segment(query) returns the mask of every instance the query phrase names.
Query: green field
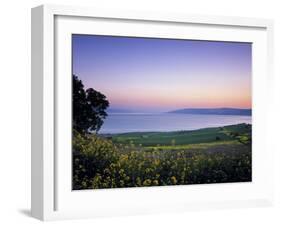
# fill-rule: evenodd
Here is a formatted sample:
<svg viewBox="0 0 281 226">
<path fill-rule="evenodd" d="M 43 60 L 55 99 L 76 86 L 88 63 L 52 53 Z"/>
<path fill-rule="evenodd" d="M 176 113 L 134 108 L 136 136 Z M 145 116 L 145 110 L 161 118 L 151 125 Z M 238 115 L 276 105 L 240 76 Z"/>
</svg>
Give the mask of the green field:
<svg viewBox="0 0 281 226">
<path fill-rule="evenodd" d="M 227 144 L 234 143 L 230 141 L 238 141 L 241 143 L 249 143 L 251 135 L 251 126 L 246 124 L 237 124 L 239 125 L 234 125 L 222 127 L 210 128 L 202 129 L 191 131 L 162 132 L 146 132 L 126 133 L 113 135 L 110 137 L 115 144 L 129 145 L 131 148 L 133 144 L 136 147 L 167 147 L 171 148 L 180 147 L 188 147 L 192 144 L 212 145 L 215 143 L 222 144 Z"/>
<path fill-rule="evenodd" d="M 191 131 L 161 132 L 148 132 L 128 133 L 109 135 L 92 135 L 84 136 L 74 132 L 73 149 L 73 189 L 111 188 L 120 187 L 133 187 L 188 184 L 216 183 L 233 182 L 242 182 L 251 181 L 252 174 L 251 155 L 251 125 L 247 124 L 239 124 L 228 126 L 202 129 Z"/>
</svg>

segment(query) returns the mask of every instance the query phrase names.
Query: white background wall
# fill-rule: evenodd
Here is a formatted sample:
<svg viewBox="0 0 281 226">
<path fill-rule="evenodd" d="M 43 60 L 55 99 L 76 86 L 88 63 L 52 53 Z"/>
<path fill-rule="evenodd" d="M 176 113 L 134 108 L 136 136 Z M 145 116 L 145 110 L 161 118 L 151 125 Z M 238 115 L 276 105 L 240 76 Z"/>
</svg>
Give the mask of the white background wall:
<svg viewBox="0 0 281 226">
<path fill-rule="evenodd" d="M 276 200 L 274 207 L 266 208 L 223 210 L 189 212 L 185 213 L 125 217 L 89 220 L 52 222 L 47 224 L 56 225 L 164 225 L 236 225 L 281 225 L 281 199 L 280 195 L 281 187 L 281 159 L 280 134 L 281 120 L 277 118 L 281 116 L 281 82 L 280 76 L 281 44 L 281 8 L 278 4 L 279 0 L 257 0 L 253 1 L 247 0 L 235 0 L 231 1 L 221 0 L 196 0 L 192 1 L 186 0 L 172 0 L 168 1 L 162 0 L 104 0 L 100 1 L 90 0 L 82 0 L 78 1 L 70 0 L 43 1 L 27 0 L 5 0 L 1 2 L 0 15 L 0 80 L 0 183 L 0 225 L 32 225 L 43 224 L 29 216 L 30 200 L 30 70 L 30 8 L 45 3 L 65 4 L 87 6 L 103 8 L 145 10 L 199 14 L 223 15 L 270 18 L 275 19 L 275 89 L 274 93 L 275 103 L 275 113 L 270 122 L 270 139 L 272 147 L 276 149 L 275 158 L 275 172 L 268 177 L 274 176 L 275 180 Z"/>
</svg>

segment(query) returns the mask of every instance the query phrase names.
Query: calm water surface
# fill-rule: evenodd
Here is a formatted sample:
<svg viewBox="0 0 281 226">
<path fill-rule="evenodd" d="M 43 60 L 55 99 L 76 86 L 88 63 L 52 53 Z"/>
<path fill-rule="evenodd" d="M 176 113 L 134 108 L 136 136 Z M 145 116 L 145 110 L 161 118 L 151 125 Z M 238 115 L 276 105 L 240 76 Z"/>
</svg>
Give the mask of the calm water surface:
<svg viewBox="0 0 281 226">
<path fill-rule="evenodd" d="M 110 114 L 106 119 L 99 133 L 120 133 L 135 132 L 168 131 L 189 130 L 193 130 L 203 128 L 212 127 L 216 127 L 235 124 L 243 123 L 247 123 L 251 124 L 251 116 L 224 115 L 216 115 L 182 114 L 160 113 L 158 114 L 132 114 Z"/>
</svg>

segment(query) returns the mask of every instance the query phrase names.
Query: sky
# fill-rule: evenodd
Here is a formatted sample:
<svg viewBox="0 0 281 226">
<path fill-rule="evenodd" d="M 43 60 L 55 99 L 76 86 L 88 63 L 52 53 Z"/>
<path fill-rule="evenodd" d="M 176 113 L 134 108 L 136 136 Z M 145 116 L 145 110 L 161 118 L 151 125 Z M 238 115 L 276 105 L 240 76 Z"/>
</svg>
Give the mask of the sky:
<svg viewBox="0 0 281 226">
<path fill-rule="evenodd" d="M 92 87 L 106 96 L 110 103 L 109 107 L 144 112 L 158 112 L 174 110 L 184 108 L 218 108 L 222 107 L 245 108 L 251 108 L 251 79 L 252 57 L 252 47 L 251 43 L 226 42 L 151 38 L 86 35 L 72 35 L 72 72 L 81 79 L 86 89 Z"/>
</svg>

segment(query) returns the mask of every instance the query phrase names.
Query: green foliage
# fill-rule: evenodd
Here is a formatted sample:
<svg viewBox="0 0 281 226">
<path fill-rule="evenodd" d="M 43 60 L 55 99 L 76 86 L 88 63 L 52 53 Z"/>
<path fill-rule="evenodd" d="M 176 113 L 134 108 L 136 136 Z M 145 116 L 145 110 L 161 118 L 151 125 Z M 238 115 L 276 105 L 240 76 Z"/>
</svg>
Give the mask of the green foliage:
<svg viewBox="0 0 281 226">
<path fill-rule="evenodd" d="M 127 144 L 133 142 L 136 146 L 140 145 L 146 147 L 150 147 L 159 144 L 162 146 L 168 146 L 166 145 L 174 146 L 192 144 L 205 143 L 209 143 L 219 141 L 229 141 L 236 140 L 242 143 L 247 144 L 251 144 L 251 125 L 245 124 L 236 124 L 238 125 L 224 126 L 226 127 L 209 128 L 201 129 L 193 131 L 186 131 L 164 132 L 139 132 L 118 134 L 112 135 L 112 141 L 117 144 Z M 244 136 L 244 138 L 248 139 L 248 143 L 239 138 L 239 136 Z"/>
<path fill-rule="evenodd" d="M 98 138 L 96 135 L 83 135 L 74 130 L 73 135 L 73 189 L 82 189 L 87 188 L 94 183 L 93 187 L 100 183 L 101 179 L 101 176 L 108 175 L 114 171 L 111 170 L 115 169 L 114 163 L 116 163 L 119 157 L 115 148 L 111 142 L 107 140 Z"/>
<path fill-rule="evenodd" d="M 144 147 L 133 140 L 127 143 L 120 143 L 112 142 L 112 140 L 95 135 L 83 135 L 75 130 L 73 133 L 73 189 L 85 189 L 127 187 L 155 186 L 168 185 L 192 184 L 211 183 L 236 182 L 251 181 L 252 177 L 251 166 L 252 161 L 251 156 L 251 145 L 249 141 L 251 132 L 249 129 L 244 131 L 238 130 L 236 136 L 230 139 L 215 141 L 215 135 L 211 143 L 177 145 L 177 143 L 171 144 L 171 140 L 169 136 L 167 146 L 155 144 L 155 146 L 148 147 Z M 231 128 L 222 127 L 218 130 L 230 137 Z M 142 136 L 150 136 L 148 134 Z M 178 138 L 174 138 L 177 142 Z"/>
<path fill-rule="evenodd" d="M 109 107 L 109 103 L 105 96 L 99 92 L 91 88 L 84 90 L 84 86 L 81 80 L 79 80 L 77 76 L 73 75 L 73 128 L 81 133 L 87 133 L 89 130 L 98 132 L 103 123 L 103 120 L 106 118 L 107 114 L 105 110 Z"/>
</svg>

